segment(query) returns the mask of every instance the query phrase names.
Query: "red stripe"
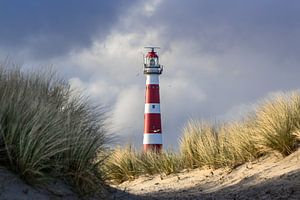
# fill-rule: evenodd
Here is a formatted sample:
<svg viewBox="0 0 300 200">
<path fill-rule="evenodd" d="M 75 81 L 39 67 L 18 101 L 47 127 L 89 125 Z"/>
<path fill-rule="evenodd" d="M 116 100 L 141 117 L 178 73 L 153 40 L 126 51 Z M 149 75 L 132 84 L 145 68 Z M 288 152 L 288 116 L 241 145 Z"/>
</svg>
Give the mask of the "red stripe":
<svg viewBox="0 0 300 200">
<path fill-rule="evenodd" d="M 144 133 L 161 133 L 161 117 L 160 113 L 148 113 L 144 114 Z"/>
<path fill-rule="evenodd" d="M 158 153 L 161 152 L 162 148 L 162 144 L 144 144 L 144 151 L 150 151 L 148 150 L 153 151 L 154 151 Z"/>
<path fill-rule="evenodd" d="M 146 103 L 160 103 L 159 89 L 159 85 L 157 84 L 147 84 L 146 87 L 146 93 L 145 98 Z"/>
</svg>

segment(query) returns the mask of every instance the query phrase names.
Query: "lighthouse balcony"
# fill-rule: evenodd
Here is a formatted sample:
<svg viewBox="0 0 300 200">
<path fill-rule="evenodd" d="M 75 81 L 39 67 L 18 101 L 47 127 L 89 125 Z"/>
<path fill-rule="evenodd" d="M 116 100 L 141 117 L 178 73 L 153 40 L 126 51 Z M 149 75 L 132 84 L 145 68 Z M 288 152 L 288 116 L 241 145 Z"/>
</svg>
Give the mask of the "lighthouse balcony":
<svg viewBox="0 0 300 200">
<path fill-rule="evenodd" d="M 144 66 L 144 74 L 161 74 L 163 70 L 163 67 L 159 65 L 159 66 L 154 67 L 150 67 Z"/>
</svg>

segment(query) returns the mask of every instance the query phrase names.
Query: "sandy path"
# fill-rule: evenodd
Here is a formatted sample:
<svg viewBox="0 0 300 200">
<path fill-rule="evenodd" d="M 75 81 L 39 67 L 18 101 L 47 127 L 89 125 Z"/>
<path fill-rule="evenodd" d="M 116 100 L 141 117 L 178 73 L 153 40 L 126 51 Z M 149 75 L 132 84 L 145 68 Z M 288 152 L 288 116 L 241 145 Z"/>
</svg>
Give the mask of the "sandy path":
<svg viewBox="0 0 300 200">
<path fill-rule="evenodd" d="M 197 170 L 186 171 L 175 175 L 164 177 L 160 176 L 148 177 L 142 177 L 130 182 L 125 182 L 120 185 L 113 187 L 117 188 L 112 199 L 130 199 L 134 200 L 153 199 L 271 199 L 300 199 L 300 149 L 297 152 L 283 159 L 275 156 L 264 157 L 254 162 L 242 165 L 233 170 L 226 169 L 210 170 Z"/>
</svg>

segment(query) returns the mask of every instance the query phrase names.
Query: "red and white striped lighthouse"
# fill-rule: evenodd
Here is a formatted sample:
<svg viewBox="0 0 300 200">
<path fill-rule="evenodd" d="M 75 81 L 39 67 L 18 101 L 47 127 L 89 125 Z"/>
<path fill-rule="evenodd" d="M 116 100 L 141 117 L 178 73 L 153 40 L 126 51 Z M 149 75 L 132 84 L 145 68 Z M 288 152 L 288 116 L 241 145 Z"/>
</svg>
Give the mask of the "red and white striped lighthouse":
<svg viewBox="0 0 300 200">
<path fill-rule="evenodd" d="M 146 77 L 146 84 L 145 101 L 144 124 L 144 137 L 143 139 L 144 151 L 153 151 L 160 152 L 162 149 L 162 132 L 161 119 L 160 106 L 159 83 L 159 75 L 162 73 L 163 69 L 159 62 L 159 58 L 157 54 L 154 50 L 159 47 L 144 47 L 152 50 L 147 53 L 144 59 L 144 73 Z"/>
</svg>

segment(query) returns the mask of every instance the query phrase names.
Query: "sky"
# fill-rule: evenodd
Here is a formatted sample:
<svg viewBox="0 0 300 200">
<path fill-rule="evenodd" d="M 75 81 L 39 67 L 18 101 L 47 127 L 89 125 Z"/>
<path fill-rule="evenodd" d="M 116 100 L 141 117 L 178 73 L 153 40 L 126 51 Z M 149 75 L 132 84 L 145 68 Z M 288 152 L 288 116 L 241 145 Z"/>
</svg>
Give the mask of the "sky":
<svg viewBox="0 0 300 200">
<path fill-rule="evenodd" d="M 92 101 L 105 107 L 109 114 L 110 132 L 116 136 L 115 144 L 133 144 L 138 148 L 142 147 L 145 82 L 145 78 L 142 72 L 142 57 L 145 52 L 144 46 L 159 46 L 160 63 L 164 66 L 164 73 L 160 76 L 162 124 L 165 147 L 176 148 L 185 123 L 192 119 L 220 121 L 236 120 L 253 109 L 255 103 L 267 96 L 282 91 L 298 90 L 300 86 L 300 0 L 254 0 L 250 1 L 230 0 L 223 1 L 219 0 L 114 0 L 110 1 L 92 0 L 26 0 L 0 0 L 0 61 L 8 57 L 26 68 L 44 68 L 52 65 L 71 85 L 75 89 L 89 96 Z"/>
</svg>

